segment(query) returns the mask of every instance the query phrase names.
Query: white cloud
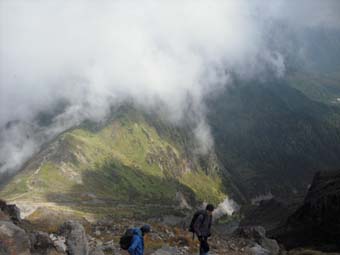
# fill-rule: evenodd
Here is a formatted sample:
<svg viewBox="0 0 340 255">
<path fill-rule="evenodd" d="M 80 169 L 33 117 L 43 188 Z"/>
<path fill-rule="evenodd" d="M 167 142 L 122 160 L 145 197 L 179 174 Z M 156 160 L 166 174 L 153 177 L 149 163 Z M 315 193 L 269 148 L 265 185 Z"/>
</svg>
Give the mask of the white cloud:
<svg viewBox="0 0 340 255">
<path fill-rule="evenodd" d="M 234 200 L 227 198 L 222 202 L 220 203 L 213 213 L 214 219 L 217 219 L 227 214 L 227 215 L 231 216 L 234 212 L 238 212 L 240 208 L 240 207 Z"/>
<path fill-rule="evenodd" d="M 204 121 L 205 113 L 202 101 L 205 96 L 222 88 L 229 81 L 228 72 L 234 72 L 246 77 L 257 75 L 265 70 L 260 66 L 269 66 L 278 75 L 283 76 L 285 68 L 283 56 L 267 44 L 267 24 L 264 20 L 287 20 L 302 19 L 300 13 L 282 1 L 269 1 L 181 0 L 162 1 L 140 0 L 104 0 L 100 1 L 80 0 L 0 0 L 0 128 L 10 121 L 19 120 L 30 123 L 40 111 L 52 109 L 61 99 L 69 101 L 70 105 L 65 114 L 58 117 L 59 126 L 55 130 L 62 130 L 87 118 L 98 120 L 106 115 L 111 105 L 131 98 L 140 105 L 152 108 L 160 102 L 169 113 L 169 119 L 173 121 L 181 121 L 185 115 L 185 109 L 189 109 L 197 118 L 195 130 L 205 147 L 212 143 L 209 133 L 209 129 Z M 338 18 L 333 12 L 338 5 L 333 1 L 327 1 L 317 10 L 323 10 L 317 23 L 336 25 Z M 0 162 L 10 160 L 18 152 L 14 150 L 5 157 L 0 156 Z M 316 12 L 312 4 L 308 14 Z M 17 149 L 24 148 L 25 140 Z M 305 1 L 295 7 L 300 9 Z M 331 17 L 323 17 L 331 11 Z M 9 146 L 1 144 L 2 149 Z M 7 169 L 2 167 L 0 172 Z"/>
</svg>

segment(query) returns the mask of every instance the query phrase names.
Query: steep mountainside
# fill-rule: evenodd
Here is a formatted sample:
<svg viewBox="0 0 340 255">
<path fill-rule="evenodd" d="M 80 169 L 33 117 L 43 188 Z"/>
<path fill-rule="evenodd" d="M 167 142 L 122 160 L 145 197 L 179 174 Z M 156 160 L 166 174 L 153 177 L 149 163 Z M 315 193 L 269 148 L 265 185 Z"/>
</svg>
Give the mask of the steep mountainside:
<svg viewBox="0 0 340 255">
<path fill-rule="evenodd" d="M 253 198 L 258 195 L 267 193 L 287 199 L 298 192 L 304 193 L 311 182 L 314 173 L 321 169 L 335 169 L 340 167 L 340 111 L 337 105 L 323 103 L 310 98 L 292 86 L 292 80 L 268 80 L 263 82 L 253 82 L 239 84 L 231 88 L 209 103 L 210 107 L 209 121 L 216 143 L 216 150 L 224 166 L 230 170 L 233 179 L 244 194 L 249 198 Z"/>
<path fill-rule="evenodd" d="M 291 194 L 298 193 L 304 195 L 316 171 L 340 168 L 340 34 L 338 30 L 313 27 L 294 33 L 287 27 L 281 26 L 271 31 L 273 40 L 271 45 L 275 48 L 284 56 L 285 72 L 284 77 L 278 79 L 265 72 L 251 81 L 235 78 L 235 85 L 217 97 L 209 100 L 209 120 L 216 143 L 216 151 L 224 166 L 230 170 L 233 179 L 244 194 L 249 198 L 265 193 L 271 195 L 281 196 L 286 200 Z M 290 46 L 286 47 L 279 46 L 288 41 Z"/>
<path fill-rule="evenodd" d="M 117 111 L 113 118 L 104 124 L 85 123 L 78 127 L 65 132 L 43 148 L 40 153 L 28 162 L 22 171 L 13 178 L 0 192 L 0 197 L 21 205 L 43 204 L 47 206 L 76 210 L 82 212 L 110 213 L 114 211 L 115 215 L 136 213 L 153 215 L 162 213 L 162 208 L 169 214 L 173 208 L 187 208 L 203 201 L 210 201 L 217 203 L 226 198 L 226 189 L 220 174 L 220 170 L 215 154 L 211 153 L 203 157 L 191 153 L 187 146 L 195 146 L 190 132 L 167 125 L 167 129 L 162 128 L 162 134 L 157 131 L 156 127 L 166 126 L 155 117 L 147 116 L 128 107 Z"/>
<path fill-rule="evenodd" d="M 276 230 L 276 236 L 289 248 L 304 246 L 309 246 L 327 250 L 340 250 L 339 242 L 340 238 L 340 170 L 337 171 L 319 172 L 314 177 L 313 182 L 306 196 L 302 205 L 290 216 L 285 224 Z"/>
</svg>

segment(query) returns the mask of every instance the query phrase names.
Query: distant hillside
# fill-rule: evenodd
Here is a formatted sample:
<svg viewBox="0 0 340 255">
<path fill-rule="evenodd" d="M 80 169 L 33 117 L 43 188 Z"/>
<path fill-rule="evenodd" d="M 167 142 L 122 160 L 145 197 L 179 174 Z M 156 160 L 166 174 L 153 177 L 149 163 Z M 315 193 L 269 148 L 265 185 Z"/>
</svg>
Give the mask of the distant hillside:
<svg viewBox="0 0 340 255">
<path fill-rule="evenodd" d="M 173 127 L 169 124 L 165 124 L 154 116 L 144 114 L 126 106 L 117 111 L 111 119 L 105 123 L 97 124 L 89 122 L 65 132 L 48 144 L 1 190 L 0 197 L 23 205 L 41 204 L 48 206 L 75 210 L 81 212 L 122 214 L 126 216 L 135 214 L 146 215 L 156 215 L 162 214 L 162 207 L 168 214 L 173 209 L 185 209 L 205 201 L 217 203 L 225 199 L 227 195 L 227 188 L 220 175 L 220 168 L 214 152 L 203 157 L 196 155 L 192 152 L 195 144 L 190 131 Z"/>
<path fill-rule="evenodd" d="M 323 103 L 324 98 L 317 100 L 296 89 L 300 80 L 292 78 L 288 80 L 279 80 L 271 79 L 264 81 L 240 82 L 209 102 L 209 120 L 216 143 L 216 151 L 224 166 L 230 170 L 233 179 L 242 192 L 249 198 L 253 198 L 258 195 L 269 193 L 287 199 L 292 195 L 299 193 L 305 194 L 315 172 L 321 169 L 335 169 L 340 167 L 340 109 L 338 105 L 329 103 Z M 325 83 L 312 79 L 314 83 L 318 82 L 318 86 L 322 87 Z M 314 86 L 309 87 L 306 77 L 305 91 Z"/>
</svg>

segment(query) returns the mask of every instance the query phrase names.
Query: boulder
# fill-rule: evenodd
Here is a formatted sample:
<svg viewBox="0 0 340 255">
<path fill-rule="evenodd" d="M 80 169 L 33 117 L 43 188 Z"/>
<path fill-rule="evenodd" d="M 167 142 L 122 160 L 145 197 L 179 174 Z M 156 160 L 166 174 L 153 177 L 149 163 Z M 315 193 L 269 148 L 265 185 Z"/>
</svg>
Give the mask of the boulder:
<svg viewBox="0 0 340 255">
<path fill-rule="evenodd" d="M 75 221 L 69 220 L 71 221 L 67 221 L 61 226 L 60 230 L 60 234 L 65 237 L 66 242 L 67 251 L 69 255 L 88 255 L 89 253 L 89 247 L 87 237 L 83 226 L 79 223 Z"/>
<path fill-rule="evenodd" d="M 30 234 L 31 248 L 31 250 L 32 254 L 53 255 L 59 255 L 66 254 L 65 252 L 57 250 L 56 246 L 55 246 L 53 241 L 47 233 L 43 232 L 35 232 Z"/>
<path fill-rule="evenodd" d="M 253 246 L 245 249 L 246 253 L 246 254 L 257 255 L 271 255 L 270 251 L 257 244 L 256 244 Z"/>
<path fill-rule="evenodd" d="M 25 231 L 11 222 L 7 221 L 0 221 L 0 248 L 1 254 L 12 255 L 30 255 L 30 241 L 28 236 Z"/>
<path fill-rule="evenodd" d="M 38 231 L 40 232 L 35 232 L 30 234 L 30 238 L 32 249 L 39 250 L 46 250 L 46 249 L 54 247 L 53 242 L 50 238 L 48 234 L 44 232 L 42 232 Z"/>
<path fill-rule="evenodd" d="M 267 238 L 263 238 L 260 242 L 260 245 L 265 249 L 270 251 L 270 254 L 276 255 L 274 254 L 279 254 L 280 250 L 279 244 L 278 244 L 276 240 Z"/>
<path fill-rule="evenodd" d="M 64 236 L 57 236 L 53 234 L 50 234 L 50 237 L 53 242 L 53 243 L 55 247 L 58 252 L 63 254 L 66 253 L 67 248 L 65 242 L 66 241 Z"/>
<path fill-rule="evenodd" d="M 16 205 L 8 204 L 5 201 L 1 200 L 0 201 L 0 210 L 2 215 L 7 215 L 9 219 L 15 223 L 21 223 L 20 210 Z"/>
<path fill-rule="evenodd" d="M 276 240 L 267 238 L 265 229 L 261 226 L 249 226 L 247 227 L 241 227 L 236 230 L 234 234 L 236 236 L 256 242 L 259 246 L 254 248 L 255 250 L 259 248 L 263 248 L 264 252 L 268 252 L 273 255 L 279 254 L 280 249 L 278 244 Z"/>
<path fill-rule="evenodd" d="M 11 220 L 9 216 L 4 212 L 0 209 L 0 221 L 10 221 Z"/>
<path fill-rule="evenodd" d="M 340 192 L 340 169 L 338 170 L 328 171 L 324 171 L 316 173 L 309 189 L 303 202 L 295 212 L 289 216 L 286 222 L 285 222 L 272 233 L 287 249 L 292 249 L 300 247 L 309 247 L 317 250 L 334 251 L 339 251 L 340 249 Z"/>
</svg>

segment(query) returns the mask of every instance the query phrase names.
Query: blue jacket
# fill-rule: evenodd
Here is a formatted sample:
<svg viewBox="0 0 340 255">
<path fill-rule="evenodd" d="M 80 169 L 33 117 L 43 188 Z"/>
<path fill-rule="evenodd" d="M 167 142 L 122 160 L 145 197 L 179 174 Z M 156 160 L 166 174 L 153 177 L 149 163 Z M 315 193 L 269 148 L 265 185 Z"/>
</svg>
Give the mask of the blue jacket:
<svg viewBox="0 0 340 255">
<path fill-rule="evenodd" d="M 138 228 L 134 228 L 133 231 L 134 235 L 129 248 L 128 251 L 130 255 L 143 255 L 144 253 L 144 240 L 142 235 L 142 231 Z"/>
</svg>

